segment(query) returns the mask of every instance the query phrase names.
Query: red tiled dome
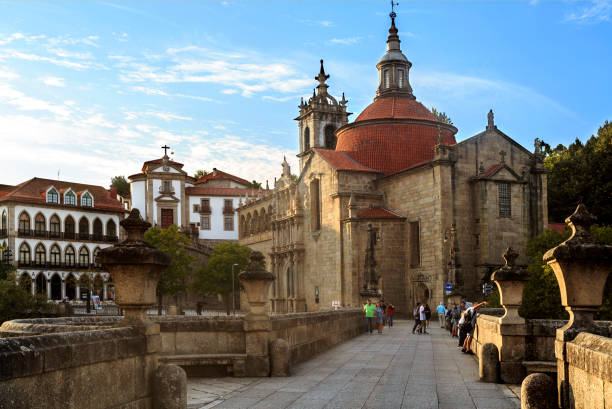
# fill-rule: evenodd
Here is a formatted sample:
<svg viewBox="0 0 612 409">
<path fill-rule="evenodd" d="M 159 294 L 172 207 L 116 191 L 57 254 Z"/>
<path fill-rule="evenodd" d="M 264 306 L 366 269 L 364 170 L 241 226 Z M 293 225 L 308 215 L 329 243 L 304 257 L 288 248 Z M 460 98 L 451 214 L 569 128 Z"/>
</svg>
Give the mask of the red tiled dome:
<svg viewBox="0 0 612 409">
<path fill-rule="evenodd" d="M 404 97 L 386 97 L 377 99 L 362 112 L 353 123 L 346 125 L 338 130 L 336 134 L 338 139 L 336 150 L 343 151 L 359 163 L 388 175 L 433 159 L 435 147 L 438 143 L 438 125 L 441 129 L 442 142 L 446 145 L 456 145 L 454 136 L 457 131 L 453 126 L 439 122 L 425 106 L 413 99 Z"/>
</svg>

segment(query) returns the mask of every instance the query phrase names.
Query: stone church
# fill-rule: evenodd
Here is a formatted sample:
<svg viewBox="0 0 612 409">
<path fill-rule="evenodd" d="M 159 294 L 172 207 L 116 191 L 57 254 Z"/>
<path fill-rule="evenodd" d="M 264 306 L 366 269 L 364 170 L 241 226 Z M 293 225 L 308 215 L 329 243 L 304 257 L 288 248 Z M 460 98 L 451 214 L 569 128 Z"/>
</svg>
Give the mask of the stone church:
<svg viewBox="0 0 612 409">
<path fill-rule="evenodd" d="M 534 154 L 497 128 L 490 110 L 485 130 L 459 143 L 455 138 L 457 127 L 439 120 L 417 100 L 410 84 L 411 63 L 401 51 L 398 31 L 392 14 L 386 52 L 378 63 L 379 85 L 373 102 L 349 124 L 345 96 L 339 102 L 328 92 L 327 75 L 321 62 L 317 90 L 309 100 L 300 102 L 298 115 L 300 169 L 296 179 L 285 159 L 282 175 L 270 192 L 239 207 L 239 242 L 266 254 L 267 268 L 277 276 L 270 294 L 270 309 L 274 312 L 314 311 L 339 306 L 360 306 L 367 297 L 382 298 L 397 305 L 399 313 L 408 314 L 415 303 L 426 300 L 432 305 L 446 300 L 449 295 L 460 295 L 470 300 L 482 298 L 481 286 L 501 263 L 501 255 L 506 246 L 522 249 L 529 238 L 542 231 L 547 226 L 546 175 L 537 139 Z"/>
</svg>

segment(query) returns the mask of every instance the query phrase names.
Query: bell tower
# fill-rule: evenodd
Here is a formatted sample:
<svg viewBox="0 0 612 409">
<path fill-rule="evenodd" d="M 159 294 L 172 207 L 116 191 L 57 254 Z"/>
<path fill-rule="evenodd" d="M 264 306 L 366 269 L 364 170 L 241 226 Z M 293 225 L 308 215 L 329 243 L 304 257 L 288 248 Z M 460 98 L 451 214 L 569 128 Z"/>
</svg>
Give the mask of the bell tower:
<svg viewBox="0 0 612 409">
<path fill-rule="evenodd" d="M 300 112 L 297 118 L 299 130 L 299 152 L 297 156 L 300 158 L 300 172 L 304 164 L 312 152 L 312 148 L 335 149 L 336 145 L 336 141 L 335 130 L 348 123 L 348 117 L 351 113 L 347 112 L 346 107 L 347 101 L 342 93 L 342 99 L 339 103 L 332 95 L 327 92 L 328 86 L 325 81 L 330 77 L 324 70 L 323 60 L 320 60 L 320 72 L 315 78 L 319 83 L 317 87 L 313 91 L 312 97 L 306 103 L 302 97 L 299 107 Z"/>
</svg>

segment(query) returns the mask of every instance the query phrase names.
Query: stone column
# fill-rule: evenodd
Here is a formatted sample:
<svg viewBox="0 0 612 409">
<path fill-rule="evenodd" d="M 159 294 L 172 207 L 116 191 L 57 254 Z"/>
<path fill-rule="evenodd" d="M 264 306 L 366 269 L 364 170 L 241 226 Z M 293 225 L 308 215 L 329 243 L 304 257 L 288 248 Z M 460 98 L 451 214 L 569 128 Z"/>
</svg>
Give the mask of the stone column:
<svg viewBox="0 0 612 409">
<path fill-rule="evenodd" d="M 526 353 L 526 343 L 527 329 L 524 318 L 518 316 L 518 309 L 522 302 L 523 289 L 529 277 L 526 270 L 514 264 L 519 254 L 509 247 L 503 255 L 506 264 L 492 274 L 491 278 L 496 284 L 499 290 L 501 303 L 505 310 L 505 315 L 498 319 L 497 328 L 498 337 L 496 342 L 499 353 L 500 376 L 503 382 L 516 384 L 521 382 L 525 375 L 525 369 L 522 363 L 525 359 Z"/>
<path fill-rule="evenodd" d="M 75 298 L 76 300 L 80 300 L 80 286 L 77 280 L 77 283 L 75 287 Z"/>
<path fill-rule="evenodd" d="M 268 315 L 265 311 L 265 306 L 269 287 L 274 279 L 274 275 L 264 269 L 264 257 L 262 253 L 257 251 L 252 251 L 250 258 L 250 263 L 245 271 L 239 273 L 239 278 L 245 290 L 250 307 L 250 311 L 243 319 L 243 324 L 246 337 L 246 376 L 251 377 L 269 376 L 270 372 L 270 367 L 268 347 L 269 333 L 271 329 L 270 320 Z"/>
<path fill-rule="evenodd" d="M 47 289 L 46 287 L 47 293 L 47 299 L 51 299 L 51 280 L 49 279 L 47 279 Z"/>
<path fill-rule="evenodd" d="M 570 318 L 567 324 L 557 330 L 555 345 L 555 355 L 557 359 L 557 377 L 558 403 L 560 407 L 565 408 L 571 407 L 570 403 L 568 379 L 568 366 L 566 362 L 566 343 L 571 341 L 581 332 L 586 331 L 597 334 L 598 330 L 593 323 L 593 317 L 598 308 L 602 303 L 604 288 L 612 260 L 612 246 L 603 244 L 591 236 L 590 227 L 597 218 L 589 212 L 584 205 L 580 204 L 574 213 L 565 220 L 566 224 L 571 228 L 572 234 L 570 238 L 556 247 L 546 252 L 543 258 L 552 268 L 559 284 L 562 304 L 569 313 Z"/>
<path fill-rule="evenodd" d="M 107 284 L 105 281 L 103 284 L 103 301 L 107 301 Z"/>
<path fill-rule="evenodd" d="M 32 280 L 31 283 L 31 294 L 34 295 L 35 295 L 36 289 L 36 285 L 35 280 Z"/>
<path fill-rule="evenodd" d="M 64 279 L 62 279 L 61 282 L 61 298 L 63 301 L 66 296 L 66 283 Z"/>
</svg>

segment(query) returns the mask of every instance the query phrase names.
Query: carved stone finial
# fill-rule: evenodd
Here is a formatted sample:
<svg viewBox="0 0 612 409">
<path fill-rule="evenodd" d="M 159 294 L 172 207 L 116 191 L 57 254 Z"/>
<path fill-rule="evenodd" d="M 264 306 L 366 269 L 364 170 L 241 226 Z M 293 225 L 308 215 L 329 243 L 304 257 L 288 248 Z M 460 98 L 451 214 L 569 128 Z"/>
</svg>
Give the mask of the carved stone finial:
<svg viewBox="0 0 612 409">
<path fill-rule="evenodd" d="M 151 223 L 143 220 L 138 209 L 134 207 L 130 212 L 129 217 L 121 221 L 120 220 L 120 224 L 126 231 L 128 236 L 127 239 L 129 241 L 144 241 L 144 233 L 151 227 Z"/>
<path fill-rule="evenodd" d="M 494 123 L 494 114 L 492 110 L 491 108 L 487 115 L 488 122 L 487 126 L 487 130 L 492 130 L 496 128 L 496 127 Z"/>
<path fill-rule="evenodd" d="M 523 323 L 524 319 L 518 315 L 518 310 L 522 302 L 522 295 L 524 287 L 529 278 L 528 272 L 523 268 L 515 264 L 519 254 L 509 246 L 502 256 L 506 264 L 494 272 L 491 277 L 498 287 L 500 295 L 500 301 L 506 311 L 503 317 L 499 318 L 499 322 L 503 324 L 512 324 Z"/>
<path fill-rule="evenodd" d="M 282 176 L 290 176 L 291 174 L 290 166 L 286 160 L 286 159 L 285 155 L 283 161 L 282 166 L 283 170 L 282 172 Z"/>
</svg>

